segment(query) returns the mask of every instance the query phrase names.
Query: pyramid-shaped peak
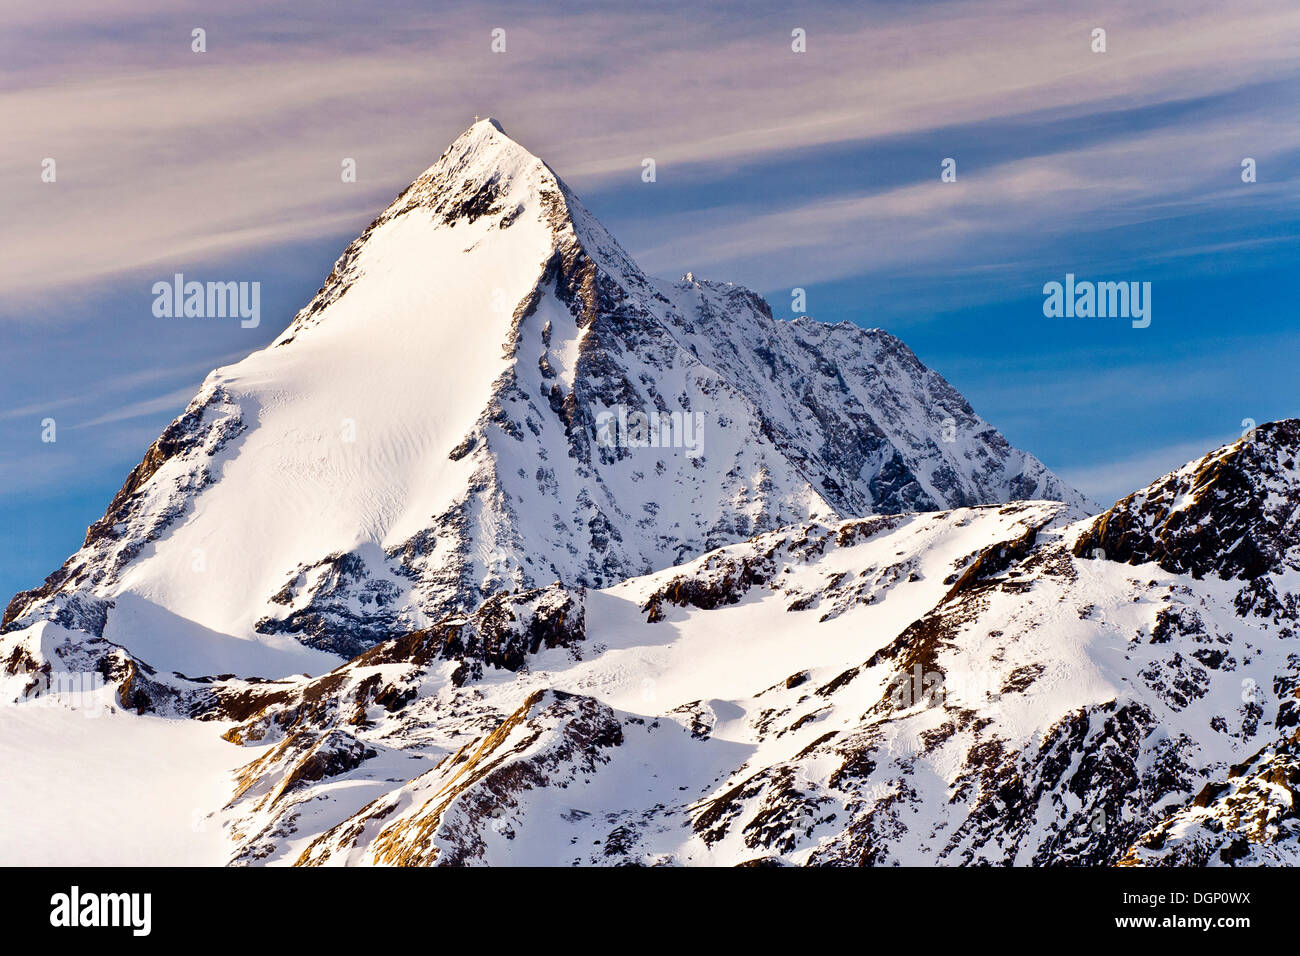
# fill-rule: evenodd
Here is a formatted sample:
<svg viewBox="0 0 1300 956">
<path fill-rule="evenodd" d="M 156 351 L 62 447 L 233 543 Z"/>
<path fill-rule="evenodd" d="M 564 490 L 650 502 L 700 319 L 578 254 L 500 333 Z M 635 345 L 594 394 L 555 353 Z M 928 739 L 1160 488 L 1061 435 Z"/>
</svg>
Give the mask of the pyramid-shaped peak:
<svg viewBox="0 0 1300 956">
<path fill-rule="evenodd" d="M 776 324 L 765 301 L 745 289 L 709 280 L 684 287 L 651 280 L 546 165 L 488 118 L 468 128 L 344 250 L 319 291 L 271 346 L 219 371 L 155 444 L 58 578 L 12 601 L 0 631 L 67 619 L 65 603 L 86 600 L 88 626 L 102 633 L 108 602 L 117 601 L 124 627 L 149 611 L 289 656 L 264 659 L 275 676 L 304 668 L 298 647 L 347 654 L 473 608 L 496 593 L 551 583 L 601 587 L 761 531 L 832 515 L 894 514 L 1024 498 L 1080 498 L 1031 457 L 1011 448 L 954 389 L 899 346 L 887 355 L 852 325 Z M 187 640 L 151 666 L 196 674 L 212 659 Z M 230 574 L 189 574 L 193 553 L 218 547 Z M 626 421 L 634 411 L 660 431 L 634 438 Z M 689 425 L 663 432 L 663 414 Z M 161 617 L 142 618 L 143 642 Z M 951 420 L 962 440 L 940 441 Z M 707 450 L 694 439 L 708 428 Z"/>
<path fill-rule="evenodd" d="M 504 216 L 506 225 L 525 209 L 538 210 L 540 196 L 559 196 L 565 189 L 555 175 L 542 160 L 508 136 L 495 118 L 487 117 L 476 121 L 450 144 L 434 164 L 423 171 L 380 217 L 379 222 L 401 215 L 417 207 L 433 210 L 438 219 L 448 225 L 474 221 L 485 215 Z"/>
<path fill-rule="evenodd" d="M 435 165 L 425 172 L 427 176 L 442 167 L 472 165 L 475 169 L 488 173 L 500 170 L 515 170 L 522 167 L 543 166 L 541 160 L 505 133 L 504 128 L 495 118 L 488 117 L 477 120 L 451 143 Z"/>
<path fill-rule="evenodd" d="M 457 143 L 464 143 L 495 142 L 500 145 L 511 144 L 522 149 L 505 131 L 499 121 L 492 117 L 477 118 L 452 144 L 454 148 Z"/>
<path fill-rule="evenodd" d="M 648 281 L 619 245 L 545 161 L 511 138 L 498 120 L 491 116 L 479 119 L 452 142 L 436 163 L 423 172 L 380 217 L 381 222 L 419 208 L 433 212 L 435 220 L 448 226 L 471 224 L 487 217 L 504 232 L 518 223 L 537 222 L 553 237 L 554 247 L 581 248 L 582 253 L 605 268 L 618 282 L 643 287 Z"/>
</svg>

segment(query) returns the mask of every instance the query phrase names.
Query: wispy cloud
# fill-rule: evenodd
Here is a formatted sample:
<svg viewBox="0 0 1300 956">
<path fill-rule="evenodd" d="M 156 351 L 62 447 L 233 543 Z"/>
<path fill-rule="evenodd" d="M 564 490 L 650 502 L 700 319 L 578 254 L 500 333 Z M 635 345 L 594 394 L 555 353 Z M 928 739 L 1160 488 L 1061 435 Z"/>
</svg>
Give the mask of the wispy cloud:
<svg viewBox="0 0 1300 956">
<path fill-rule="evenodd" d="M 1265 222 L 1294 214 L 1294 183 L 1240 184 L 1237 161 L 1230 149 L 1205 149 L 1205 143 L 1238 144 L 1264 165 L 1300 150 L 1300 128 L 1280 128 L 1259 117 L 1218 117 L 1165 130 L 1119 135 L 1106 142 L 960 169 L 957 183 L 939 184 L 937 160 L 931 180 L 879 190 L 846 192 L 823 200 L 788 203 L 775 198 L 764 205 L 707 210 L 658 221 L 658 231 L 669 239 L 640 252 L 641 261 L 654 271 L 669 272 L 683 263 L 718 274 L 761 271 L 772 284 L 822 281 L 851 275 L 932 276 L 938 271 L 978 278 L 992 290 L 1005 292 L 1005 272 L 1039 266 L 1054 274 L 1062 264 L 1074 269 L 1168 261 L 1172 257 L 1261 248 L 1260 240 L 1169 248 L 1166 234 L 1149 232 L 1121 249 L 1110 244 L 1080 253 L 1079 236 L 1196 217 L 1209 206 L 1240 216 L 1248 208 Z M 1222 186 L 1236 180 L 1235 192 Z M 1220 217 L 1212 228 L 1224 228 Z"/>
<path fill-rule="evenodd" d="M 122 5 L 119 29 L 106 29 L 113 7 L 61 5 L 60 43 L 45 9 L 12 7 L 0 16 L 0 25 L 22 44 L 51 47 L 53 57 L 18 56 L 0 91 L 0 106 L 8 141 L 0 167 L 7 189 L 0 288 L 30 298 L 160 264 L 354 229 L 426 165 L 477 112 L 499 114 L 513 133 L 581 189 L 637 177 L 642 157 L 653 155 L 667 174 L 721 176 L 731 167 L 826 145 L 869 141 L 1010 118 L 1057 119 L 1207 96 L 1295 73 L 1294 44 L 1300 33 L 1300 9 L 1288 0 L 1247 0 L 1228 9 L 1210 2 L 1102 7 L 1081 15 L 1019 0 L 973 4 L 811 6 L 784 17 L 682 7 L 683 18 L 643 9 L 589 11 L 506 4 L 488 16 L 477 5 L 449 5 L 435 11 L 400 3 L 369 29 L 357 29 L 355 4 L 326 3 L 305 19 L 285 6 L 239 0 L 206 20 L 208 53 L 190 53 L 190 20 L 163 6 Z M 951 217 L 936 233 L 912 229 L 910 243 L 960 241 L 984 230 L 997 203 L 1025 206 L 1083 176 L 1081 192 L 1126 197 L 1133 210 L 1167 196 L 1182 167 L 1162 166 L 1171 142 L 1157 135 L 1054 158 L 1131 162 L 1074 169 L 1047 165 L 1046 156 L 1006 160 L 980 187 L 943 197 L 906 189 L 858 203 L 774 214 L 747 208 L 721 226 L 722 249 L 734 257 L 769 255 L 772 249 L 742 239 L 793 220 L 785 238 L 814 258 L 843 246 L 842 232 L 937 213 Z M 1264 107 L 1237 125 L 1257 153 L 1289 149 L 1295 138 Z M 835 267 L 896 265 L 907 246 L 888 241 L 864 248 Z M 1110 52 L 1100 57 L 1087 50 L 1088 31 L 1100 23 L 1109 30 Z M 791 55 L 786 20 L 809 30 L 809 53 Z M 358 159 L 360 183 L 341 184 L 338 166 L 344 156 Z M 1200 149 L 1182 153 L 1181 163 L 1236 162 Z M 489 29 L 508 28 L 507 54 L 488 51 Z M 58 161 L 57 185 L 38 179 L 43 157 Z M 1074 200 L 1059 218 L 1078 222 L 1080 203 Z M 1031 217 L 1011 215 L 1002 228 L 1021 228 Z"/>
<path fill-rule="evenodd" d="M 0 421 L 35 417 L 68 407 L 102 407 L 104 403 L 112 401 L 114 395 L 130 391 L 162 381 L 199 377 L 216 367 L 242 359 L 248 352 L 242 351 L 225 354 L 213 360 L 152 367 L 129 373 L 110 376 L 99 379 L 86 389 L 62 394 L 56 399 L 50 399 L 19 405 L 11 405 L 0 410 Z M 193 396 L 192 387 L 185 396 Z M 174 391 L 168 395 L 181 394 Z"/>
<path fill-rule="evenodd" d="M 173 411 L 185 405 L 194 395 L 194 387 L 189 386 L 149 399 L 129 403 L 74 426 L 76 428 L 88 428 L 135 419 L 160 412 Z"/>
</svg>

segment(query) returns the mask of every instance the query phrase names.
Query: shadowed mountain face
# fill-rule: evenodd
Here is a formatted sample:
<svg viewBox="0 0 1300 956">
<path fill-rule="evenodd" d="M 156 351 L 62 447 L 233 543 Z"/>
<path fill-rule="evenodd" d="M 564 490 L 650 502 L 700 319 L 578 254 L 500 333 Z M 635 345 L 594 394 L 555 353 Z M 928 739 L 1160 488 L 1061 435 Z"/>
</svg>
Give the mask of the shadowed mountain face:
<svg viewBox="0 0 1300 956">
<path fill-rule="evenodd" d="M 1086 509 L 1087 501 L 978 417 L 959 393 L 886 332 L 808 320 L 776 321 L 760 296 L 736 286 L 693 279 L 668 284 L 648 279 L 551 170 L 487 119 L 468 130 L 346 249 L 320 291 L 270 347 L 209 376 L 192 403 L 148 451 L 78 552 L 41 587 L 14 597 L 3 618 L 10 633 L 46 620 L 147 653 L 155 666 L 195 673 L 212 633 L 249 646 L 221 669 L 269 677 L 309 668 L 476 608 L 493 594 L 549 586 L 603 588 L 792 523 L 1043 498 Z"/>
</svg>

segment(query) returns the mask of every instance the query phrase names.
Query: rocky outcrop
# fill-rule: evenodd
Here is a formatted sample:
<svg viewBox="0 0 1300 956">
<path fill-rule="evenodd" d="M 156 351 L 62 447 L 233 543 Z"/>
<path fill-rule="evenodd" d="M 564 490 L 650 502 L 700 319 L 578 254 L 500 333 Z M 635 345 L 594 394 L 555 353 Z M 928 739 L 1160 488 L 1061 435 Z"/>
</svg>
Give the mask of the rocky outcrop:
<svg viewBox="0 0 1300 956">
<path fill-rule="evenodd" d="M 1253 434 L 1161 479 L 1148 488 L 1124 498 L 1099 516 L 1074 547 L 1076 556 L 1097 553 L 1107 559 L 1132 564 L 1153 562 L 1174 573 L 1253 579 L 1282 568 L 1300 569 L 1300 494 L 1294 478 L 1300 447 L 1300 420 L 1292 419 L 1260 425 Z"/>
</svg>

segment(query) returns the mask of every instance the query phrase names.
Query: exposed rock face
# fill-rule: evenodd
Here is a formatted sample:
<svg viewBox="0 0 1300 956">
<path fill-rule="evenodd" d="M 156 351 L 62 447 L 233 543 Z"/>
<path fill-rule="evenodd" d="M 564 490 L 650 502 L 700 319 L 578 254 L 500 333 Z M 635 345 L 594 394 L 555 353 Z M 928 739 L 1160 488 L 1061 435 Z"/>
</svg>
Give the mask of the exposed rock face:
<svg viewBox="0 0 1300 956">
<path fill-rule="evenodd" d="M 1122 866 L 1295 866 L 1300 842 L 1300 758 L 1297 754 L 1298 735 L 1294 733 L 1243 762 L 1229 767 L 1224 779 L 1207 782 L 1192 801 L 1141 834 L 1118 862 Z"/>
<path fill-rule="evenodd" d="M 345 250 L 322 287 L 269 348 L 210 376 L 193 402 L 149 450 L 79 551 L 41 587 L 15 596 L 3 618 L 9 632 L 54 619 L 101 634 L 106 622 L 129 648 L 135 620 L 124 611 L 148 601 L 153 618 L 172 616 L 217 634 L 283 649 L 292 642 L 347 658 L 374 644 L 473 610 L 494 594 L 548 585 L 603 588 L 790 523 L 1041 498 L 1087 504 L 1031 456 L 1012 448 L 952 387 L 890 334 L 851 325 L 775 320 L 763 298 L 737 286 L 694 279 L 662 284 L 648 278 L 554 173 L 487 120 L 467 131 Z M 230 669 L 271 678 L 309 665 L 272 672 L 233 663 Z"/>
<path fill-rule="evenodd" d="M 621 723 L 609 708 L 592 699 L 554 691 L 537 691 L 491 733 L 469 744 L 398 791 L 368 805 L 362 812 L 313 841 L 296 861 L 300 865 L 322 865 L 335 855 L 355 853 L 355 834 L 374 828 L 374 862 L 393 865 L 462 865 L 485 860 L 487 846 L 482 834 L 485 829 L 506 840 L 512 839 L 516 813 L 535 790 L 561 790 L 586 781 L 610 760 L 608 751 L 624 742 Z"/>
<path fill-rule="evenodd" d="M 224 682 L 215 689 L 219 707 L 203 716 L 231 719 L 241 722 L 225 735 L 235 743 L 261 742 L 286 731 L 346 724 L 363 728 L 373 724 L 372 707 L 396 715 L 422 692 L 430 680 L 445 678 L 456 687 L 481 679 L 494 669 L 512 672 L 524 669 L 528 658 L 544 650 L 564 648 L 580 656 L 580 643 L 585 639 L 584 592 L 569 592 L 556 584 L 547 589 L 496 595 L 467 617 L 449 617 L 435 626 L 383 642 L 317 679 L 257 684 Z"/>
<path fill-rule="evenodd" d="M 1090 531 L 1077 542 L 1075 554 L 1084 555 L 1099 549 L 1106 559 L 1134 564 L 1152 561 L 1174 573 L 1253 579 L 1281 567 L 1300 570 L 1300 497 L 1294 477 L 1300 448 L 1300 423 L 1295 419 L 1265 424 L 1248 437 L 1169 475 L 1146 489 L 1126 497 L 1097 518 Z"/>
<path fill-rule="evenodd" d="M 115 643 L 51 622 L 41 622 L 21 634 L 6 639 L 3 657 L 0 661 L 0 697 L 5 706 L 38 701 L 44 697 L 65 693 L 84 698 L 99 687 L 111 692 L 111 698 L 93 703 L 96 710 L 106 705 L 139 715 L 170 717 L 200 717 L 213 715 L 220 706 L 212 678 L 193 680 L 179 674 L 162 674 Z"/>
</svg>

